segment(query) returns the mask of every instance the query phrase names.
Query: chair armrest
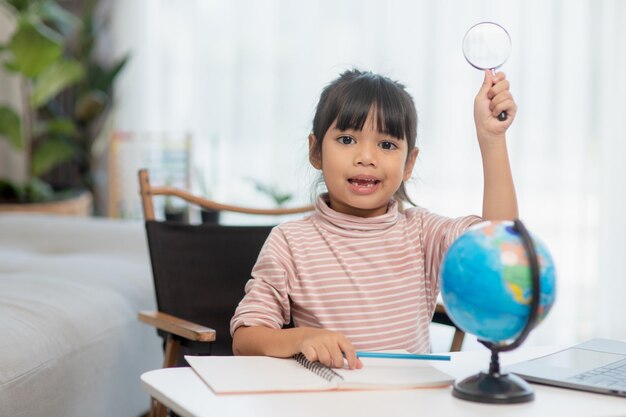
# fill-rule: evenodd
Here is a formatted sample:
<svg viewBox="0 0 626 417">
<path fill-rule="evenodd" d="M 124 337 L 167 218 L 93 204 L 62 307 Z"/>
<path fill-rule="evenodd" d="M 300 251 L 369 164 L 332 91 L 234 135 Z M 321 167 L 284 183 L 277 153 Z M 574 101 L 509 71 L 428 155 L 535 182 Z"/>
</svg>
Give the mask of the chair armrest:
<svg viewBox="0 0 626 417">
<path fill-rule="evenodd" d="M 203 342 L 210 342 L 216 340 L 216 330 L 164 313 L 156 311 L 143 311 L 138 313 L 138 319 L 142 322 L 167 332 L 184 338 L 189 340 Z"/>
</svg>

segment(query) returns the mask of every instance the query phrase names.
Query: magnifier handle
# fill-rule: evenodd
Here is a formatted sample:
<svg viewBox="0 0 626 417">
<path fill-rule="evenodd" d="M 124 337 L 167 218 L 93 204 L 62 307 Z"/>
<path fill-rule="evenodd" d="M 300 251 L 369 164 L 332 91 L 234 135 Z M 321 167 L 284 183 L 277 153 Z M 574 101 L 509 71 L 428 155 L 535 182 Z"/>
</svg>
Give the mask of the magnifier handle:
<svg viewBox="0 0 626 417">
<path fill-rule="evenodd" d="M 508 116 L 506 112 L 507 111 L 502 111 L 497 117 L 499 121 L 504 121 L 506 120 Z M 493 76 L 497 75 L 496 74 L 496 70 L 497 69 L 493 68 L 491 70 Z"/>
</svg>

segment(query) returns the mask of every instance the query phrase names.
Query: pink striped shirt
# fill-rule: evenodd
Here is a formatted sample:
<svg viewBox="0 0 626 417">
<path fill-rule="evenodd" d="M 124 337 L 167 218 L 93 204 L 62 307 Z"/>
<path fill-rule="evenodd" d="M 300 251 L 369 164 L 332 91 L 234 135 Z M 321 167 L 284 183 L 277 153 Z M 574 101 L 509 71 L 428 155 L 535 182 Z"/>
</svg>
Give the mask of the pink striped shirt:
<svg viewBox="0 0 626 417">
<path fill-rule="evenodd" d="M 446 249 L 469 226 L 480 221 L 480 217 L 470 216 L 453 219 L 433 214 L 418 206 L 399 213 L 396 201 L 391 201 L 386 214 L 371 218 L 363 218 L 336 212 L 329 207 L 324 196 L 319 196 L 315 213 L 302 219 L 285 223 L 274 228 L 264 245 L 245 289 L 245 296 L 238 306 L 231 322 L 231 334 L 240 326 L 263 326 L 280 329 L 292 316 L 295 325 L 322 328 L 343 333 L 353 344 L 356 349 L 367 350 L 403 349 L 411 352 L 424 353 L 429 351 L 429 325 L 433 315 L 439 290 L 439 267 Z"/>
</svg>

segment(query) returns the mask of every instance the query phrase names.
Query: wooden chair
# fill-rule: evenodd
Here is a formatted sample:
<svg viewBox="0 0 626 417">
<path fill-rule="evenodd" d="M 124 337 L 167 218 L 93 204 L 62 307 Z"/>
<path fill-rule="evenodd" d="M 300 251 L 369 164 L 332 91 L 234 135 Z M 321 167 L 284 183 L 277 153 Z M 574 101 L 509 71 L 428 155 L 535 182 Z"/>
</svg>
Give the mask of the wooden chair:
<svg viewBox="0 0 626 417">
<path fill-rule="evenodd" d="M 260 251 L 273 226 L 228 226 L 217 224 L 195 224 L 156 220 L 153 196 L 175 196 L 191 204 L 214 211 L 279 216 L 305 213 L 314 210 L 313 206 L 284 209 L 255 209 L 222 204 L 193 195 L 183 190 L 169 187 L 151 186 L 147 170 L 139 170 L 140 190 L 155 288 L 158 311 L 139 313 L 139 320 L 155 327 L 164 341 L 164 367 L 187 365 L 181 357 L 185 354 L 207 354 L 232 355 L 232 340 L 229 330 L 230 320 L 238 303 L 244 295 L 244 287 Z M 443 324 L 452 324 L 442 305 L 437 307 L 434 319 Z M 161 404 L 153 400 L 151 416 L 166 416 L 166 411 Z M 462 332 L 454 337 L 452 350 L 461 350 Z"/>
<path fill-rule="evenodd" d="M 178 188 L 151 186 L 147 170 L 141 170 L 139 174 L 140 190 L 153 274 L 158 312 L 139 312 L 139 320 L 155 327 L 164 341 L 164 367 L 186 365 L 182 356 L 186 354 L 207 354 L 232 355 L 232 340 L 229 330 L 230 320 L 238 303 L 244 295 L 244 287 L 260 251 L 273 226 L 226 226 L 218 224 L 194 224 L 172 221 L 160 221 L 156 219 L 153 196 L 172 196 L 180 198 L 190 204 L 215 211 L 277 216 L 310 212 L 313 206 L 284 209 L 254 209 L 222 204 L 196 196 Z M 151 407 L 151 416 L 166 416 L 167 410 L 153 399 Z"/>
</svg>

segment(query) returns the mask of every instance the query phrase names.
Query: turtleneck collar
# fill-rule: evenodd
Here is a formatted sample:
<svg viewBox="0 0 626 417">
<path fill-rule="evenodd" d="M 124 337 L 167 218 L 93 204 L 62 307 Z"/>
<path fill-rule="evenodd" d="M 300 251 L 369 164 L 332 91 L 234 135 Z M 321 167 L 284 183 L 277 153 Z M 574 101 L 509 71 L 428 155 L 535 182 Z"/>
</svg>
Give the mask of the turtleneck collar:
<svg viewBox="0 0 626 417">
<path fill-rule="evenodd" d="M 388 205 L 387 212 L 381 215 L 367 218 L 341 213 L 336 211 L 329 207 L 329 202 L 328 193 L 319 195 L 316 202 L 316 214 L 314 217 L 319 226 L 334 233 L 345 236 L 356 237 L 373 237 L 379 234 L 383 234 L 397 223 L 398 219 L 398 205 L 396 201 L 392 199 Z"/>
</svg>

